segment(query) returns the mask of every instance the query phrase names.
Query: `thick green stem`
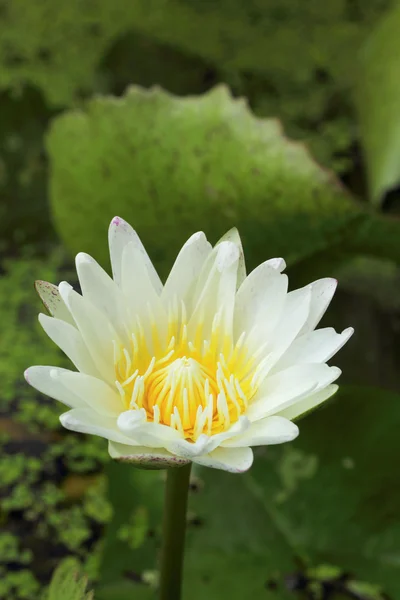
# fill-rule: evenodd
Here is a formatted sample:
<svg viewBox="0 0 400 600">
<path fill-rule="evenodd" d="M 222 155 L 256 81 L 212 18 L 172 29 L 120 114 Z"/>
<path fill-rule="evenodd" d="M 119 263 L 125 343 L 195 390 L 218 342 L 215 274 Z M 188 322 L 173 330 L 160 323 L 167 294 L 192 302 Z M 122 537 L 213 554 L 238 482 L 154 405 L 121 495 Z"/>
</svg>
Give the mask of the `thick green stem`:
<svg viewBox="0 0 400 600">
<path fill-rule="evenodd" d="M 168 469 L 165 496 L 163 532 L 163 539 L 161 561 L 159 595 L 159 600 L 181 600 L 182 573 L 183 567 L 185 536 L 187 509 L 187 503 L 191 466 L 191 462 L 182 467 Z"/>
</svg>

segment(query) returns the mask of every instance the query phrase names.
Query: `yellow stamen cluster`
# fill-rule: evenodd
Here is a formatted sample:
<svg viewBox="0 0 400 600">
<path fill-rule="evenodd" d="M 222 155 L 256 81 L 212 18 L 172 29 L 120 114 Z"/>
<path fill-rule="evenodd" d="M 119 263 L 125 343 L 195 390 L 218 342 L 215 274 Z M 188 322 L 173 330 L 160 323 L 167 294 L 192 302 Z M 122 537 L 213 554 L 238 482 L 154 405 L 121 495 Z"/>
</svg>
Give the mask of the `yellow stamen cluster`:
<svg viewBox="0 0 400 600">
<path fill-rule="evenodd" d="M 116 382 L 123 404 L 123 410 L 145 408 L 148 421 L 167 425 L 180 431 L 187 440 L 194 441 L 203 433 L 210 435 L 224 431 L 243 414 L 256 390 L 254 379 L 254 359 L 248 355 L 243 335 L 234 345 L 220 324 L 220 319 L 216 318 L 207 340 L 203 335 L 203 327 L 199 324 L 191 340 L 188 335 L 184 306 L 179 320 L 176 313 L 169 320 L 164 344 L 154 327 L 150 336 L 144 334 L 140 322 L 131 335 L 129 348 L 114 345 Z"/>
</svg>

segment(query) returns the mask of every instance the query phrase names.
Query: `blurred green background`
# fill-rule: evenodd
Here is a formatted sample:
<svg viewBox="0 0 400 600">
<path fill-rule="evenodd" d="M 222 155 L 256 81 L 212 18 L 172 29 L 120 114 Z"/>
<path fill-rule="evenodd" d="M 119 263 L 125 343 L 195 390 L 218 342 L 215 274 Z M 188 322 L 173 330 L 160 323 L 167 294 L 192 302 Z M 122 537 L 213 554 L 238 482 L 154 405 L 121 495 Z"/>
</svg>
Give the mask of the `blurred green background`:
<svg viewBox="0 0 400 600">
<path fill-rule="evenodd" d="M 78 251 L 89 251 L 108 269 L 106 230 L 116 213 L 134 225 L 164 277 L 182 243 L 194 230 L 205 230 L 213 242 L 234 224 L 241 232 L 249 269 L 273 255 L 286 258 L 292 288 L 322 276 L 337 276 L 340 288 L 323 323 L 341 330 L 352 324 L 357 332 L 335 361 L 343 370 L 340 393 L 327 405 L 302 421 L 300 439 L 284 448 L 259 449 L 254 467 L 244 476 L 197 470 L 191 492 L 184 599 L 271 600 L 395 600 L 400 597 L 400 503 L 398 427 L 400 423 L 400 276 L 398 266 L 400 259 L 400 8 L 395 0 L 173 0 L 74 0 L 61 5 L 53 0 L 0 0 L 0 545 L 0 598 L 7 600 L 82 600 L 84 584 L 78 583 L 75 595 L 62 596 L 62 579 L 71 569 L 86 573 L 97 600 L 152 599 L 160 538 L 163 472 L 144 472 L 109 462 L 105 440 L 61 431 L 58 419 L 63 407 L 25 385 L 22 371 L 31 364 L 69 365 L 38 326 L 36 315 L 42 308 L 33 290 L 34 279 L 76 282 L 73 258 Z M 49 590 L 51 576 L 59 563 L 63 569 Z"/>
</svg>

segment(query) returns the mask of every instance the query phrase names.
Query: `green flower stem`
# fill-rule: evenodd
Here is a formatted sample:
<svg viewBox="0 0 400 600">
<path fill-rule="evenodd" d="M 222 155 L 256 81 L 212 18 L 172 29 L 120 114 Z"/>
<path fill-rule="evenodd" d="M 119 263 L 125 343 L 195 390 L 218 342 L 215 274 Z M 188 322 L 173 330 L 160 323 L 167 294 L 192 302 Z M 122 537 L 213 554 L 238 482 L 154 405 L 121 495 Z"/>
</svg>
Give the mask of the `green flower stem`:
<svg viewBox="0 0 400 600">
<path fill-rule="evenodd" d="M 182 467 L 168 469 L 165 496 L 163 532 L 163 541 L 161 558 L 159 600 L 181 600 L 181 594 L 182 574 L 183 566 L 187 507 L 191 462 Z"/>
</svg>

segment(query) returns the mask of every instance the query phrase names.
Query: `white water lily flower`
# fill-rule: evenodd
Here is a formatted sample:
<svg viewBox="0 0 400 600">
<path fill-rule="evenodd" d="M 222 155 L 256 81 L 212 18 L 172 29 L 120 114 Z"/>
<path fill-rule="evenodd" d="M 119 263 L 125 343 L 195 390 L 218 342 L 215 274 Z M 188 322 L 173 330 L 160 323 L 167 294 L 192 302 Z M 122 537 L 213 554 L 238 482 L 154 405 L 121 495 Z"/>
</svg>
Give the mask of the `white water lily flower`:
<svg viewBox="0 0 400 600">
<path fill-rule="evenodd" d="M 314 331 L 335 292 L 336 280 L 322 279 L 289 294 L 283 259 L 267 260 L 246 277 L 242 247 L 237 230 L 231 230 L 213 249 L 202 232 L 192 235 L 181 250 L 167 280 L 163 285 L 135 231 L 118 216 L 110 224 L 109 241 L 113 279 L 88 254 L 78 253 L 76 263 L 82 296 L 64 281 L 58 286 L 38 281 L 36 287 L 51 316 L 40 314 L 39 319 L 45 331 L 73 362 L 77 371 L 47 366 L 31 366 L 26 372 L 26 379 L 33 387 L 71 407 L 59 418 L 66 429 L 102 436 L 109 440 L 109 452 L 112 457 L 151 467 L 176 466 L 191 462 L 233 472 L 243 472 L 251 466 L 253 458 L 252 446 L 276 444 L 293 440 L 298 434 L 298 427 L 291 421 L 330 397 L 338 389 L 334 383 L 341 371 L 325 364 L 345 343 L 353 333 L 352 327 L 338 334 L 331 327 Z"/>
</svg>

